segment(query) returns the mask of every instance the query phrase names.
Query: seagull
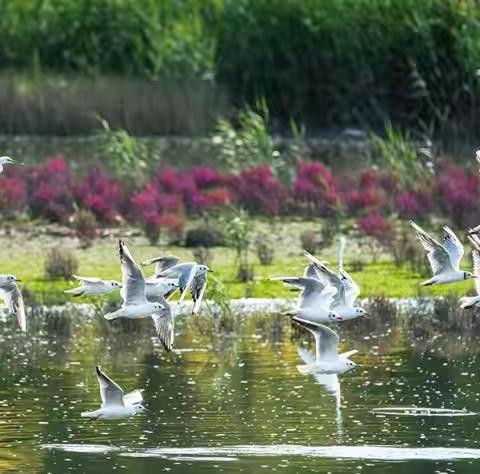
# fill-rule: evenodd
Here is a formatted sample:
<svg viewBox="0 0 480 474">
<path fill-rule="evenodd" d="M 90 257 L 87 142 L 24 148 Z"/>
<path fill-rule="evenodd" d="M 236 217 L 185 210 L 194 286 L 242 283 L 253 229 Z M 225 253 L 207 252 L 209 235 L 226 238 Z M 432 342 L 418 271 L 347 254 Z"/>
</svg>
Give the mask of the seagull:
<svg viewBox="0 0 480 474">
<path fill-rule="evenodd" d="M 75 275 L 72 276 L 77 280 L 80 281 L 80 285 L 76 288 L 65 290 L 64 293 L 71 294 L 75 297 L 84 296 L 97 296 L 106 294 L 122 287 L 122 285 L 120 282 L 113 280 L 103 280 L 99 278 L 91 277 L 82 277 Z"/>
<path fill-rule="evenodd" d="M 300 318 L 317 323 L 321 322 L 340 321 L 343 319 L 330 309 L 334 295 L 337 291 L 334 287 L 326 285 L 317 278 L 304 276 L 302 277 L 271 277 L 270 280 L 282 281 L 284 283 L 302 290 L 298 298 L 297 307 L 292 311 L 288 311 L 284 314 Z M 307 266 L 305 270 L 306 274 L 312 274 L 312 267 Z"/>
<path fill-rule="evenodd" d="M 176 292 L 179 287 L 178 280 L 176 279 L 163 278 L 159 278 L 153 279 L 150 278 L 145 280 L 145 293 L 147 300 L 152 302 L 161 300 L 162 299 L 167 299 Z"/>
<path fill-rule="evenodd" d="M 473 234 L 468 236 L 469 239 L 473 246 L 472 254 L 473 264 L 473 274 L 477 277 L 475 280 L 475 289 L 477 294 L 474 296 L 465 296 L 460 299 L 460 307 L 463 309 L 469 309 L 475 307 L 480 307 L 480 239 L 477 234 Z"/>
<path fill-rule="evenodd" d="M 21 281 L 12 275 L 0 275 L 0 298 L 3 299 L 8 308 L 9 312 L 16 314 L 18 322 L 22 331 L 26 333 L 26 316 L 23 298 L 17 283 Z"/>
<path fill-rule="evenodd" d="M 8 156 L 0 156 L 0 175 L 3 171 L 4 167 L 4 165 L 9 164 L 18 164 L 23 165 L 23 163 L 17 161 Z"/>
<path fill-rule="evenodd" d="M 187 262 L 185 263 L 177 264 L 162 271 L 158 274 L 158 277 L 163 278 L 178 278 L 178 283 L 181 294 L 176 306 L 182 302 L 185 297 L 187 290 L 189 290 L 194 303 L 192 311 L 192 314 L 197 314 L 200 307 L 207 284 L 207 273 L 213 271 L 209 267 L 192 262 Z"/>
<path fill-rule="evenodd" d="M 120 318 L 125 318 L 136 319 L 149 317 L 153 317 L 158 336 L 168 352 L 172 349 L 174 334 L 174 323 L 172 313 L 165 308 L 164 304 L 155 302 L 149 302 L 145 295 L 145 281 L 143 273 L 136 263 L 127 246 L 122 240 L 119 240 L 119 250 L 122 273 L 122 281 L 123 303 L 121 308 L 114 312 L 106 314 L 103 318 L 110 320 Z M 163 329 L 158 333 L 159 327 Z M 162 320 L 160 323 L 159 318 Z"/>
<path fill-rule="evenodd" d="M 303 374 L 319 373 L 330 374 L 342 374 L 356 367 L 356 364 L 348 358 L 357 353 L 356 349 L 339 355 L 337 346 L 340 338 L 336 332 L 329 328 L 323 325 L 304 320 L 295 316 L 292 320 L 312 333 L 315 339 L 316 345 L 316 353 L 315 362 L 310 364 L 297 366 L 298 370 Z"/>
<path fill-rule="evenodd" d="M 354 306 L 354 303 L 360 293 L 360 288 L 346 272 L 346 271 L 340 268 L 338 274 L 331 270 L 307 251 L 304 251 L 305 256 L 311 261 L 319 277 L 320 281 L 323 279 L 326 286 L 331 285 L 337 290 L 333 296 L 330 308 L 336 314 L 344 320 L 351 320 L 367 314 L 363 308 Z M 340 259 L 339 267 L 342 266 L 342 259 Z"/>
<path fill-rule="evenodd" d="M 140 390 L 135 390 L 126 395 L 120 386 L 105 374 L 97 364 L 96 369 L 96 373 L 100 388 L 100 392 L 102 403 L 101 408 L 90 412 L 82 412 L 80 416 L 95 420 L 115 420 L 130 417 L 146 410 L 142 404 L 143 398 Z"/>
<path fill-rule="evenodd" d="M 146 280 L 157 280 L 160 276 L 160 274 L 178 264 L 180 260 L 179 256 L 170 255 L 168 256 L 152 258 L 141 263 L 142 266 L 146 266 L 150 265 L 155 264 L 155 269 L 153 275 Z"/>
<path fill-rule="evenodd" d="M 472 273 L 459 270 L 459 264 L 461 259 L 464 254 L 464 250 L 463 246 L 451 229 L 447 226 L 443 227 L 445 233 L 442 245 L 430 236 L 414 222 L 410 221 L 411 226 L 416 230 L 419 239 L 423 246 L 427 251 L 427 256 L 431 266 L 433 274 L 432 278 L 421 283 L 422 287 L 437 284 L 444 284 L 473 278 L 477 278 Z"/>
</svg>

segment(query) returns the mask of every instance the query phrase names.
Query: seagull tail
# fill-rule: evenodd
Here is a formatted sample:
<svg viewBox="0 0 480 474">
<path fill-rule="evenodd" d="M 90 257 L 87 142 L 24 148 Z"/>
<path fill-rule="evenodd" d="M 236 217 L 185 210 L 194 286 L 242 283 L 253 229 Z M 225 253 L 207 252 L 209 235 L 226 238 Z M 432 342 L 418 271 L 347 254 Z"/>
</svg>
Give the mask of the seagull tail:
<svg viewBox="0 0 480 474">
<path fill-rule="evenodd" d="M 91 420 L 95 420 L 99 417 L 98 416 L 95 412 L 82 412 L 80 415 L 81 417 L 88 418 Z"/>
<path fill-rule="evenodd" d="M 84 290 L 82 288 L 78 287 L 77 288 L 66 290 L 65 289 L 64 293 L 70 294 L 75 297 L 81 296 L 84 294 Z"/>
<path fill-rule="evenodd" d="M 459 303 L 460 301 L 460 308 L 465 309 L 469 309 L 474 307 L 480 300 L 479 296 L 465 296 L 461 298 L 460 297 Z"/>
<path fill-rule="evenodd" d="M 433 279 L 429 279 L 429 280 L 424 281 L 419 284 L 422 286 L 430 286 L 434 284 L 434 283 Z"/>
<path fill-rule="evenodd" d="M 111 312 L 113 313 L 108 313 L 104 315 L 104 318 L 107 320 L 111 320 L 115 319 L 119 317 L 118 312 Z"/>
<path fill-rule="evenodd" d="M 304 365 L 297 365 L 297 369 L 302 375 L 306 375 L 314 373 L 316 368 L 315 364 L 308 364 Z"/>
</svg>

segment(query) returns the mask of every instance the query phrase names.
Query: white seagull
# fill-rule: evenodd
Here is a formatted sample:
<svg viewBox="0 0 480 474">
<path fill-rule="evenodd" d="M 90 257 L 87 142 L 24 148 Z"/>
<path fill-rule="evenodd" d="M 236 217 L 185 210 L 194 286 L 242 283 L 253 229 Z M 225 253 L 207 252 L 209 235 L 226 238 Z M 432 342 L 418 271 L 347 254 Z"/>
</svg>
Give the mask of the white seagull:
<svg viewBox="0 0 480 474">
<path fill-rule="evenodd" d="M 123 303 L 121 308 L 114 312 L 104 315 L 105 319 L 110 320 L 118 318 L 123 318 L 136 319 L 149 317 L 153 317 L 158 336 L 166 349 L 171 350 L 174 337 L 174 323 L 172 313 L 164 304 L 149 302 L 145 295 L 145 279 L 143 274 L 123 241 L 119 240 L 119 250 L 122 273 L 122 281 Z"/>
<path fill-rule="evenodd" d="M 0 156 L 0 173 L 2 173 L 4 168 L 4 165 L 9 164 L 18 164 L 23 165 L 23 163 L 17 161 L 8 156 Z"/>
<path fill-rule="evenodd" d="M 8 308 L 9 312 L 15 314 L 17 317 L 18 322 L 22 331 L 26 333 L 26 316 L 23 298 L 17 283 L 21 281 L 13 275 L 0 275 L 0 298 L 3 299 Z"/>
<path fill-rule="evenodd" d="M 444 226 L 444 233 L 443 245 L 429 235 L 411 220 L 410 223 L 417 233 L 419 239 L 423 246 L 427 251 L 427 256 L 432 269 L 433 277 L 421 283 L 422 287 L 437 284 L 445 284 L 473 278 L 477 278 L 472 273 L 459 270 L 459 264 L 461 259 L 464 254 L 464 249 L 462 244 L 453 232 L 448 226 Z"/>
<path fill-rule="evenodd" d="M 110 292 L 118 289 L 122 287 L 122 284 L 120 282 L 113 280 L 103 280 L 99 278 L 91 277 L 82 277 L 75 275 L 72 276 L 80 282 L 80 286 L 75 288 L 63 291 L 66 293 L 71 294 L 75 297 L 84 296 L 97 296 L 106 294 Z"/>
<path fill-rule="evenodd" d="M 340 267 L 341 263 L 339 265 L 340 269 L 338 274 L 332 271 L 312 255 L 304 250 L 304 255 L 312 262 L 320 280 L 323 281 L 326 286 L 331 285 L 336 289 L 336 293 L 333 295 L 330 308 L 335 314 L 344 320 L 351 320 L 367 314 L 363 308 L 354 306 L 355 301 L 360 293 L 360 289 L 350 276 Z"/>
<path fill-rule="evenodd" d="M 292 320 L 312 333 L 315 339 L 316 345 L 316 353 L 315 362 L 310 364 L 297 366 L 298 370 L 303 374 L 312 374 L 316 373 L 331 374 L 342 374 L 356 367 L 356 364 L 348 358 L 357 353 L 356 349 L 339 355 L 337 346 L 340 338 L 333 330 L 323 325 L 304 320 L 295 316 Z"/>
<path fill-rule="evenodd" d="M 187 291 L 189 290 L 194 303 L 192 311 L 192 314 L 197 314 L 200 307 L 207 284 L 207 273 L 214 271 L 204 265 L 200 265 L 194 262 L 187 262 L 185 263 L 177 264 L 162 271 L 157 275 L 160 278 L 177 278 L 179 287 L 181 294 L 179 300 L 177 301 L 177 305 L 181 303 L 185 297 Z"/>
<path fill-rule="evenodd" d="M 121 387 L 104 373 L 98 365 L 96 367 L 96 373 L 100 388 L 100 392 L 102 403 L 101 408 L 94 411 L 86 412 L 82 412 L 80 416 L 95 420 L 115 420 L 130 417 L 146 410 L 142 404 L 143 398 L 140 390 L 134 390 L 125 396 Z"/>
<path fill-rule="evenodd" d="M 282 281 L 284 283 L 302 290 L 299 296 L 296 308 L 292 311 L 287 311 L 285 314 L 310 321 L 317 322 L 342 321 L 341 317 L 330 309 L 333 298 L 337 290 L 331 286 L 327 286 L 315 276 L 313 267 L 309 265 L 305 270 L 305 274 L 309 274 L 313 276 L 293 277 L 271 277 L 270 280 Z"/>
<path fill-rule="evenodd" d="M 475 307 L 480 307 L 480 240 L 477 234 L 472 234 L 468 236 L 468 237 L 473 246 L 472 254 L 473 264 L 473 273 L 476 277 L 475 284 L 476 296 L 465 296 L 460 299 L 460 307 L 463 309 L 469 309 Z"/>
</svg>

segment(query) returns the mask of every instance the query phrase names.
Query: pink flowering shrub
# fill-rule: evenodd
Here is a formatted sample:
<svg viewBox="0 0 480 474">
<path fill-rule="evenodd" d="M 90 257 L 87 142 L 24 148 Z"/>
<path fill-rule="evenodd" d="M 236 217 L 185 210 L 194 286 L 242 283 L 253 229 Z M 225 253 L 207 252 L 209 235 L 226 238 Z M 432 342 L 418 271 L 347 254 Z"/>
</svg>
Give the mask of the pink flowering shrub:
<svg viewBox="0 0 480 474">
<path fill-rule="evenodd" d="M 293 184 L 293 198 L 296 204 L 295 208 L 300 212 L 307 215 L 311 214 L 316 215 L 329 216 L 337 212 L 341 204 L 340 195 L 338 191 L 336 181 L 328 168 L 321 163 L 317 162 L 301 162 L 298 167 L 297 176 Z"/>
<path fill-rule="evenodd" d="M 416 218 L 422 218 L 432 211 L 432 201 L 430 196 L 425 193 L 410 191 L 404 191 L 397 195 L 395 199 L 395 203 L 396 209 L 400 217 L 411 219 Z"/>
<path fill-rule="evenodd" d="M 12 216 L 16 213 L 22 212 L 25 210 L 27 201 L 27 190 L 26 183 L 20 179 L 12 177 L 5 177 L 0 180 L 0 209 L 5 216 Z"/>
<path fill-rule="evenodd" d="M 70 176 L 67 163 L 61 154 L 48 160 L 40 165 L 29 167 L 28 178 L 30 182 L 30 188 L 31 192 L 29 202 L 31 211 L 35 215 L 42 216 L 55 221 L 66 222 L 73 211 L 73 200 Z"/>
<path fill-rule="evenodd" d="M 273 175 L 271 168 L 267 165 L 262 165 L 249 168 L 243 171 L 232 182 L 233 191 L 236 195 L 237 201 L 240 205 L 251 212 L 256 214 L 277 215 L 285 213 L 287 209 L 288 191 Z"/>
<path fill-rule="evenodd" d="M 450 164 L 444 164 L 438 176 L 434 185 L 434 194 L 436 198 L 441 212 L 451 221 L 458 226 L 466 226 L 475 223 L 480 201 L 480 181 L 477 175 L 468 175 L 462 167 L 457 166 Z"/>
<path fill-rule="evenodd" d="M 81 207 L 92 212 L 98 221 L 106 223 L 113 223 L 118 216 L 122 201 L 122 194 L 120 190 L 120 185 L 112 179 L 104 175 L 99 168 L 95 167 L 74 188 L 75 196 Z"/>
</svg>

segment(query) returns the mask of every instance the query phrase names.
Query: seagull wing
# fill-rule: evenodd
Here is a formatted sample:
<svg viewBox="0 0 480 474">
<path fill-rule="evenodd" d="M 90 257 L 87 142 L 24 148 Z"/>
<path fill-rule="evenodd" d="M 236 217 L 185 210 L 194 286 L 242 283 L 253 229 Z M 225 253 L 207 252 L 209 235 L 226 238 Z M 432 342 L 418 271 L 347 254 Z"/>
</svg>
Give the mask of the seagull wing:
<svg viewBox="0 0 480 474">
<path fill-rule="evenodd" d="M 419 239 L 423 246 L 427 251 L 427 256 L 431 266 L 434 277 L 444 272 L 453 271 L 454 269 L 449 253 L 446 248 L 430 236 L 422 229 L 412 221 L 410 223 L 417 233 Z"/>
<path fill-rule="evenodd" d="M 340 273 L 342 282 L 344 286 L 345 290 L 345 297 L 346 303 L 349 307 L 353 306 L 360 293 L 360 289 L 358 285 L 350 276 L 345 270 L 341 270 Z"/>
<path fill-rule="evenodd" d="M 291 319 L 312 333 L 315 337 L 317 349 L 317 360 L 322 359 L 337 359 L 338 355 L 337 346 L 340 338 L 336 332 L 324 325 L 304 320 L 300 318 L 295 317 Z"/>
<path fill-rule="evenodd" d="M 464 248 L 462 244 L 455 234 L 448 226 L 444 226 L 444 233 L 443 246 L 447 251 L 449 255 L 452 267 L 458 271 L 459 267 L 460 261 L 464 254 Z"/>
<path fill-rule="evenodd" d="M 194 303 L 192 311 L 192 314 L 197 314 L 200 308 L 203 297 L 207 284 L 207 272 L 200 275 L 195 275 L 190 286 L 190 292 L 192 299 Z"/>
<path fill-rule="evenodd" d="M 18 322 L 22 331 L 26 332 L 26 316 L 24 304 L 22 295 L 18 286 L 16 282 L 10 282 L 0 287 L 0 298 L 2 298 L 7 306 L 10 313 L 14 313 L 17 317 Z"/>
<path fill-rule="evenodd" d="M 125 406 L 131 406 L 135 404 L 141 403 L 143 400 L 143 396 L 141 390 L 136 389 L 131 392 L 127 393 L 129 394 L 124 395 L 123 400 Z"/>
<path fill-rule="evenodd" d="M 91 284 L 102 283 L 104 282 L 99 278 L 91 277 L 83 277 L 76 275 L 72 275 L 75 279 L 83 283 L 83 282 Z"/>
<path fill-rule="evenodd" d="M 332 303 L 332 309 L 339 306 L 343 306 L 346 304 L 345 291 L 345 287 L 340 276 L 328 268 L 324 265 L 320 265 L 314 264 L 320 278 L 326 282 L 326 286 L 332 285 L 337 291 L 333 296 Z"/>
<path fill-rule="evenodd" d="M 304 277 L 310 278 L 319 279 L 319 277 L 315 264 L 311 263 L 305 267 L 304 272 Z"/>
<path fill-rule="evenodd" d="M 100 393 L 102 401 L 102 407 L 109 405 L 119 405 L 124 406 L 123 397 L 124 393 L 121 387 L 115 382 L 111 379 L 101 370 L 100 366 L 96 365 L 96 371 L 97 377 L 100 387 Z"/>
<path fill-rule="evenodd" d="M 121 240 L 119 240 L 119 250 L 122 273 L 122 283 L 124 303 L 126 305 L 135 305 L 142 304 L 147 302 L 145 295 L 145 281 L 143 273 L 136 263 L 125 243 Z"/>
<path fill-rule="evenodd" d="M 475 288 L 478 295 L 480 295 L 480 238 L 476 235 L 469 235 L 468 237 L 474 248 L 472 251 L 473 268 L 473 272 L 474 276 L 479 277 L 474 279 L 475 283 Z"/>
<path fill-rule="evenodd" d="M 153 314 L 152 317 L 158 337 L 167 351 L 171 351 L 173 346 L 174 336 L 174 320 L 170 305 L 163 297 L 159 299 L 164 306 L 162 310 Z"/>
<path fill-rule="evenodd" d="M 154 277 L 158 278 L 162 273 L 178 264 L 180 258 L 174 255 L 159 257 L 147 260 L 141 263 L 144 266 L 155 264 L 155 268 L 153 276 Z"/>
</svg>

